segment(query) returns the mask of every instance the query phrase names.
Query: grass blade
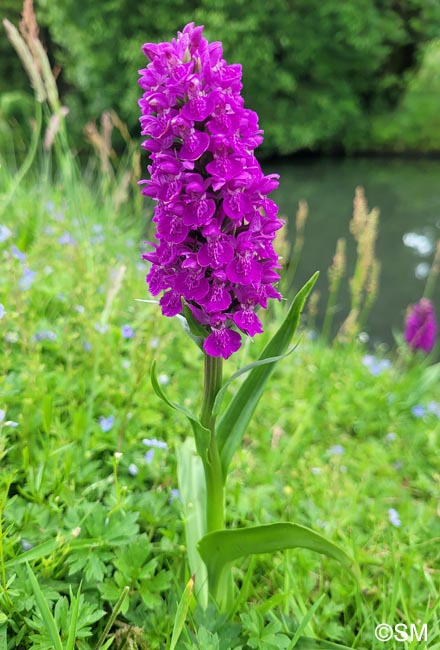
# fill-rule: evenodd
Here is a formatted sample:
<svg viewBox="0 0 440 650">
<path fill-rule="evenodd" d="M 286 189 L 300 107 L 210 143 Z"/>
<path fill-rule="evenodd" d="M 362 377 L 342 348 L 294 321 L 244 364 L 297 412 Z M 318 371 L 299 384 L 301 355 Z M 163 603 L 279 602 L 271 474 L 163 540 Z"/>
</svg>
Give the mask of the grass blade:
<svg viewBox="0 0 440 650">
<path fill-rule="evenodd" d="M 296 631 L 294 636 L 291 641 L 291 642 L 287 648 L 287 650 L 292 650 L 296 647 L 301 635 L 307 627 L 313 616 L 315 612 L 320 605 L 325 596 L 323 593 L 321 596 L 306 613 Z"/>
<path fill-rule="evenodd" d="M 30 566 L 27 563 L 27 571 L 29 580 L 33 590 L 39 612 L 49 634 L 55 650 L 63 650 L 63 647 L 56 622 L 50 610 L 47 602 L 41 590 L 38 582 Z"/>
<path fill-rule="evenodd" d="M 194 576 L 192 576 L 188 582 L 185 588 L 177 608 L 169 650 L 174 650 L 179 639 L 186 619 L 192 594 L 194 583 Z"/>
<path fill-rule="evenodd" d="M 107 623 L 101 636 L 98 641 L 97 645 L 95 646 L 95 650 L 100 650 L 105 642 L 107 636 L 113 624 L 117 617 L 125 599 L 129 591 L 129 586 L 125 586 L 117 602 L 114 607 L 110 617 Z"/>
<path fill-rule="evenodd" d="M 74 599 L 71 595 L 71 617 L 69 627 L 68 636 L 66 644 L 66 650 L 74 650 L 75 646 L 76 634 L 76 629 L 79 613 L 80 598 L 81 588 L 81 583 L 76 596 Z"/>
</svg>

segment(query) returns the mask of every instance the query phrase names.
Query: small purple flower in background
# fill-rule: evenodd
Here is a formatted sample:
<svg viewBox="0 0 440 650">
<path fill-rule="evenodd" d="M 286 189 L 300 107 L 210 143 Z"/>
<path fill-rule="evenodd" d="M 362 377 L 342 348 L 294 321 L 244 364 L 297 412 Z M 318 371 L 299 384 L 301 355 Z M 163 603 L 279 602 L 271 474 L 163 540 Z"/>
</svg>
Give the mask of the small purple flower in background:
<svg viewBox="0 0 440 650">
<path fill-rule="evenodd" d="M 131 463 L 128 468 L 128 472 L 131 476 L 135 476 L 139 473 L 139 469 L 135 463 Z"/>
<path fill-rule="evenodd" d="M 170 502 L 172 502 L 175 500 L 180 500 L 180 491 L 177 489 L 172 487 L 171 492 Z"/>
<path fill-rule="evenodd" d="M 145 458 L 146 463 L 149 464 L 152 462 L 154 455 L 154 449 L 149 449 L 145 454 L 144 458 Z"/>
<path fill-rule="evenodd" d="M 158 382 L 160 385 L 164 385 L 168 384 L 170 380 L 169 376 L 163 373 L 162 373 L 158 375 Z"/>
<path fill-rule="evenodd" d="M 407 314 L 405 322 L 405 340 L 409 347 L 413 350 L 421 349 L 428 354 L 434 346 L 436 337 L 436 321 L 434 307 L 431 301 L 423 297 L 419 302 L 409 308 Z"/>
<path fill-rule="evenodd" d="M 90 352 L 92 348 L 91 344 L 89 342 L 85 341 L 84 343 L 83 341 L 83 348 L 86 352 Z"/>
<path fill-rule="evenodd" d="M 0 409 L 0 422 L 4 422 L 3 421 L 6 415 L 6 411 L 4 409 Z"/>
<path fill-rule="evenodd" d="M 321 473 L 321 469 L 318 467 L 313 467 L 311 468 L 311 472 L 313 475 L 317 475 Z"/>
<path fill-rule="evenodd" d="M 397 440 L 397 434 L 394 432 L 390 432 L 386 434 L 385 439 L 388 442 L 393 442 Z"/>
<path fill-rule="evenodd" d="M 4 337 L 7 342 L 10 343 L 17 343 L 19 339 L 19 336 L 17 332 L 12 331 L 10 332 L 6 332 Z"/>
<path fill-rule="evenodd" d="M 328 449 L 328 453 L 331 455 L 343 455 L 345 452 L 345 450 L 343 446 L 341 445 L 335 445 Z"/>
<path fill-rule="evenodd" d="M 81 314 L 85 312 L 85 309 L 83 305 L 79 305 L 79 304 L 74 306 L 74 309 L 76 312 Z"/>
<path fill-rule="evenodd" d="M 440 419 L 440 404 L 437 402 L 432 401 L 428 403 L 427 408 L 428 412 L 433 414 L 437 416 L 436 417 Z"/>
<path fill-rule="evenodd" d="M 394 508 L 390 508 L 388 511 L 389 520 L 392 525 L 396 527 L 400 527 L 401 525 L 401 521 L 398 512 Z"/>
<path fill-rule="evenodd" d="M 100 416 L 99 419 L 99 423 L 100 427 L 103 432 L 107 432 L 111 430 L 113 428 L 114 422 L 114 416 L 104 417 L 106 416 Z"/>
<path fill-rule="evenodd" d="M 368 354 L 363 356 L 362 361 L 363 365 L 368 368 L 368 369 L 373 376 L 377 376 L 381 374 L 385 370 L 389 369 L 391 366 L 390 360 L 386 359 L 377 359 L 374 355 Z"/>
<path fill-rule="evenodd" d="M 426 410 L 424 406 L 420 405 L 416 405 L 411 408 L 411 413 L 417 418 L 422 418 L 425 414 Z"/>
<path fill-rule="evenodd" d="M 41 341 L 47 340 L 50 341 L 54 341 L 57 339 L 57 335 L 52 331 L 48 330 L 43 330 L 39 332 L 38 332 L 32 337 L 32 341 L 36 342 Z"/>
<path fill-rule="evenodd" d="M 26 254 L 19 250 L 17 246 L 13 245 L 12 245 L 10 249 L 11 253 L 13 257 L 23 263 L 26 259 Z"/>
<path fill-rule="evenodd" d="M 95 330 L 99 333 L 103 334 L 107 332 L 108 330 L 108 325 L 106 324 L 96 323 L 94 326 Z"/>
<path fill-rule="evenodd" d="M 0 224 L 0 243 L 4 242 L 12 236 L 12 232 L 11 231 L 7 226 Z"/>
<path fill-rule="evenodd" d="M 5 316 L 7 312 L 6 311 L 3 304 L 1 302 L 0 305 L 0 320 Z"/>
<path fill-rule="evenodd" d="M 21 542 L 21 544 L 23 551 L 28 551 L 32 549 L 33 548 L 33 544 L 24 539 L 22 539 Z"/>
<path fill-rule="evenodd" d="M 50 200 L 46 202 L 45 208 L 47 212 L 52 213 L 53 213 L 54 209 L 54 202 Z"/>
<path fill-rule="evenodd" d="M 123 338 L 126 339 L 130 339 L 134 337 L 135 332 L 133 328 L 129 325 L 125 325 L 121 327 L 121 333 Z"/>
<path fill-rule="evenodd" d="M 58 239 L 58 243 L 62 244 L 63 245 L 69 245 L 73 246 L 77 243 L 76 242 L 70 234 L 71 233 L 66 232 Z"/>
<path fill-rule="evenodd" d="M 168 449 L 168 444 L 164 441 L 159 440 L 152 438 L 154 439 L 150 439 L 144 438 L 142 441 L 143 444 L 148 447 L 159 448 L 164 449 Z"/>
<path fill-rule="evenodd" d="M 24 291 L 29 290 L 32 286 L 34 282 L 36 276 L 36 272 L 31 270 L 27 267 L 24 271 L 22 276 L 19 281 L 19 286 L 20 290 Z"/>
<path fill-rule="evenodd" d="M 276 232 L 284 223 L 277 218 L 278 208 L 268 196 L 278 185 L 278 174 L 264 175 L 253 152 L 263 140 L 256 113 L 244 107 L 240 64 L 228 65 L 222 57 L 222 45 L 217 42 L 209 44 L 202 36 L 203 28 L 190 23 L 169 43 L 145 44 L 142 51 L 151 61 L 141 72 L 140 85 L 145 92 L 140 100 L 142 135 L 149 137 L 142 145 L 151 153 L 150 179 L 139 182 L 145 185 L 143 193 L 157 202 L 153 219 L 157 227 L 154 251 L 142 255 L 152 266 L 146 278 L 153 297 L 163 292 L 160 302 L 163 315 L 171 317 L 181 313 L 184 303 L 191 311 L 193 318 L 205 327 L 207 336 L 202 347 L 208 355 L 227 358 L 241 347 L 241 333 L 252 337 L 264 330 L 256 312 L 259 307 L 266 308 L 269 299 L 282 299 L 274 284 L 280 279 L 276 269 L 281 268 L 273 244 Z"/>
</svg>

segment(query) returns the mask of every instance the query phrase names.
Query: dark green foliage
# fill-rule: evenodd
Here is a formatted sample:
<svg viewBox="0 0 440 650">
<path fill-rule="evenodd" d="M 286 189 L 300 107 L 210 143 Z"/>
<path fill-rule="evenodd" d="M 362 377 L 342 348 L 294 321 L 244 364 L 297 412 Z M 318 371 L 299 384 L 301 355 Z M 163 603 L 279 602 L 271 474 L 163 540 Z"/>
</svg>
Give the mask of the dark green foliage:
<svg viewBox="0 0 440 650">
<path fill-rule="evenodd" d="M 147 62 L 140 49 L 143 42 L 168 40 L 189 21 L 205 25 L 207 39 L 223 41 L 226 61 L 243 63 L 244 94 L 247 105 L 257 111 L 266 134 L 264 152 L 286 154 L 302 149 L 358 148 L 363 139 L 368 138 L 370 119 L 378 113 L 385 114 L 395 106 L 405 88 L 407 72 L 416 67 L 421 44 L 440 34 L 440 4 L 423 0 L 404 0 L 398 3 L 390 0 L 353 0 L 347 3 L 336 0 L 273 0 L 269 13 L 266 1 L 254 0 L 251 12 L 245 0 L 224 0 L 214 3 L 209 0 L 166 0 L 151 3 L 132 0 L 103 0 L 97 4 L 84 0 L 65 0 L 61 3 L 48 0 L 39 0 L 37 10 L 40 20 L 48 26 L 53 39 L 59 46 L 55 56 L 63 66 L 62 81 L 65 86 L 65 102 L 71 107 L 71 121 L 83 124 L 89 118 L 96 118 L 103 110 L 114 108 L 129 125 L 133 133 L 137 133 L 138 99 L 137 72 Z"/>
</svg>

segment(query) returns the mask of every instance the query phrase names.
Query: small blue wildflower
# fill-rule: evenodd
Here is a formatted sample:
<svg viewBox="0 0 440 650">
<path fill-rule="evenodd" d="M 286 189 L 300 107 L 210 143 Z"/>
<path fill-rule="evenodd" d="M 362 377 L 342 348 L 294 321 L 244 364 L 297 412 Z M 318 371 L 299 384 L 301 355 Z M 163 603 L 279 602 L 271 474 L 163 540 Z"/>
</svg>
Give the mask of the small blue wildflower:
<svg viewBox="0 0 440 650">
<path fill-rule="evenodd" d="M 343 455 L 345 452 L 345 450 L 343 446 L 341 445 L 335 445 L 328 449 L 328 453 L 331 455 Z"/>
<path fill-rule="evenodd" d="M 317 475 L 321 473 L 321 469 L 318 467 L 312 467 L 311 469 L 311 473 L 315 475 Z"/>
<path fill-rule="evenodd" d="M 32 549 L 33 548 L 33 544 L 22 538 L 21 543 L 22 548 L 24 551 L 28 551 Z"/>
<path fill-rule="evenodd" d="M 156 438 L 150 439 L 144 438 L 142 441 L 143 444 L 148 447 L 159 448 L 164 449 L 168 449 L 168 446 L 166 442 L 155 439 Z"/>
<path fill-rule="evenodd" d="M 63 245 L 70 245 L 74 246 L 76 243 L 75 241 L 70 234 L 71 233 L 66 232 L 58 239 L 58 243 L 62 244 Z"/>
<path fill-rule="evenodd" d="M 428 412 L 433 414 L 438 418 L 440 418 L 440 405 L 438 402 L 432 401 L 428 403 L 427 408 Z"/>
<path fill-rule="evenodd" d="M 399 460 L 393 463 L 393 468 L 397 471 L 401 470 L 403 467 L 403 462 Z"/>
<path fill-rule="evenodd" d="M 93 224 L 92 227 L 92 231 L 96 234 L 102 233 L 103 231 L 103 226 L 100 224 Z"/>
<path fill-rule="evenodd" d="M 175 500 L 181 500 L 180 493 L 179 489 L 173 488 L 171 489 L 171 493 L 170 502 L 171 502 Z"/>
<path fill-rule="evenodd" d="M 131 463 L 128 468 L 128 472 L 131 476 L 135 476 L 139 473 L 139 469 L 135 463 Z"/>
<path fill-rule="evenodd" d="M 125 325 L 121 327 L 122 338 L 126 339 L 130 339 L 134 337 L 135 332 L 133 328 L 129 325 Z"/>
<path fill-rule="evenodd" d="M 54 210 L 54 202 L 50 200 L 46 202 L 45 208 L 47 212 L 52 213 Z"/>
<path fill-rule="evenodd" d="M 149 347 L 153 349 L 156 349 L 159 345 L 159 343 L 160 341 L 158 337 L 153 337 L 150 341 L 149 343 Z"/>
<path fill-rule="evenodd" d="M 157 380 L 158 378 L 158 383 L 162 385 L 165 385 L 169 383 L 169 376 L 165 374 L 159 374 Z"/>
<path fill-rule="evenodd" d="M 123 359 L 121 363 L 122 368 L 127 369 L 129 369 L 131 367 L 131 363 L 129 359 Z"/>
<path fill-rule="evenodd" d="M 95 330 L 99 333 L 103 334 L 107 332 L 108 330 L 108 325 L 106 324 L 96 323 L 94 326 Z"/>
<path fill-rule="evenodd" d="M 394 508 L 390 508 L 388 511 L 389 520 L 392 525 L 396 527 L 400 527 L 401 525 L 401 521 L 398 512 Z"/>
<path fill-rule="evenodd" d="M 5 427 L 15 428 L 19 426 L 18 423 L 18 422 L 10 420 L 7 421 L 3 423 Z"/>
<path fill-rule="evenodd" d="M 368 369 L 373 376 L 378 376 L 384 371 L 390 368 L 391 364 L 390 360 L 386 359 L 377 359 L 374 355 L 368 354 L 363 356 L 362 361 L 363 365 L 368 368 Z"/>
<path fill-rule="evenodd" d="M 1 423 L 4 419 L 6 414 L 6 411 L 2 409 L 0 409 L 0 421 Z"/>
<path fill-rule="evenodd" d="M 0 243 L 4 242 L 5 241 L 10 237 L 11 237 L 12 233 L 11 231 L 7 226 L 0 224 Z"/>
<path fill-rule="evenodd" d="M 13 257 L 23 263 L 26 259 L 26 254 L 19 250 L 17 246 L 13 245 L 12 245 L 10 249 L 11 253 Z"/>
<path fill-rule="evenodd" d="M 397 434 L 394 432 L 390 432 L 386 434 L 385 439 L 388 442 L 394 442 L 397 438 Z"/>
<path fill-rule="evenodd" d="M 3 304 L 1 302 L 0 305 L 0 320 L 4 317 L 7 312 L 6 311 Z"/>
<path fill-rule="evenodd" d="M 24 271 L 22 276 L 19 281 L 19 286 L 20 290 L 24 291 L 29 290 L 32 286 L 34 282 L 36 276 L 36 272 L 28 268 L 27 267 Z"/>
<path fill-rule="evenodd" d="M 7 342 L 10 343 L 14 343 L 18 342 L 19 338 L 19 336 L 17 332 L 12 331 L 10 332 L 6 332 L 4 337 Z"/>
<path fill-rule="evenodd" d="M 151 463 L 154 456 L 154 449 L 151 449 L 146 452 L 144 457 L 147 464 L 149 464 Z"/>
<path fill-rule="evenodd" d="M 92 348 L 91 344 L 89 342 L 85 341 L 83 343 L 83 349 L 88 352 L 90 352 Z"/>
<path fill-rule="evenodd" d="M 425 414 L 426 410 L 424 406 L 420 405 L 416 405 L 411 408 L 411 413 L 417 418 L 422 418 Z"/>
<path fill-rule="evenodd" d="M 90 243 L 93 244 L 100 244 L 104 242 L 105 240 L 105 235 L 101 233 L 90 238 Z"/>
<path fill-rule="evenodd" d="M 104 417 L 106 416 L 100 416 L 99 419 L 99 423 L 100 427 L 103 432 L 107 432 L 111 430 L 113 428 L 114 422 L 114 416 Z"/>
<path fill-rule="evenodd" d="M 81 313 L 81 314 L 85 312 L 85 309 L 83 305 L 76 305 L 75 304 L 74 309 L 77 313 Z"/>
<path fill-rule="evenodd" d="M 52 331 L 48 330 L 44 330 L 39 332 L 38 332 L 31 338 L 34 342 L 46 340 L 50 341 L 54 341 L 57 339 L 57 335 Z"/>
</svg>

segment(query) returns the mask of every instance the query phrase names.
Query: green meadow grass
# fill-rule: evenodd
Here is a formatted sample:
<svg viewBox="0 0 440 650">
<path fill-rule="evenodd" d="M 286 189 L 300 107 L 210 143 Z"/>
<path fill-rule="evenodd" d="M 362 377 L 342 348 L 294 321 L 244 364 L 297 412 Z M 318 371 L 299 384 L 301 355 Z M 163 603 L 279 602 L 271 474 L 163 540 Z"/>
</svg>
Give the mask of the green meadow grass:
<svg viewBox="0 0 440 650">
<path fill-rule="evenodd" d="M 185 561 L 184 533 L 176 482 L 175 444 L 190 433 L 183 418 L 167 410 L 152 391 L 148 373 L 155 358 L 160 381 L 171 398 L 197 408 L 202 374 L 201 354 L 184 333 L 177 320 L 161 317 L 157 305 L 138 301 L 148 299 L 142 255 L 149 217 L 135 202 L 116 206 L 93 182 L 75 176 L 68 184 L 50 184 L 43 176 L 20 186 L 0 220 L 12 233 L 0 245 L 0 300 L 6 312 L 0 322 L 1 385 L 0 472 L 1 543 L 0 548 L 0 649 L 99 648 L 168 649 L 177 607 L 190 576 Z M 278 365 L 234 463 L 227 488 L 228 526 L 291 520 L 323 532 L 351 554 L 360 568 L 359 582 L 333 561 L 301 550 L 243 561 L 234 572 L 241 589 L 233 621 L 220 621 L 212 607 L 205 614 L 191 604 L 177 649 L 211 650 L 298 648 L 295 632 L 356 648 L 440 648 L 439 606 L 440 556 L 439 367 L 397 352 L 387 352 L 391 365 L 375 377 L 365 363 L 366 348 L 359 343 L 325 346 L 304 329 L 297 351 Z M 248 343 L 224 365 L 226 376 L 257 356 L 281 315 L 282 305 L 265 314 L 266 333 Z M 373 632 L 378 623 L 427 625 L 428 641 L 377 641 Z M 151 440 L 165 442 L 167 447 L 151 447 Z"/>
</svg>

